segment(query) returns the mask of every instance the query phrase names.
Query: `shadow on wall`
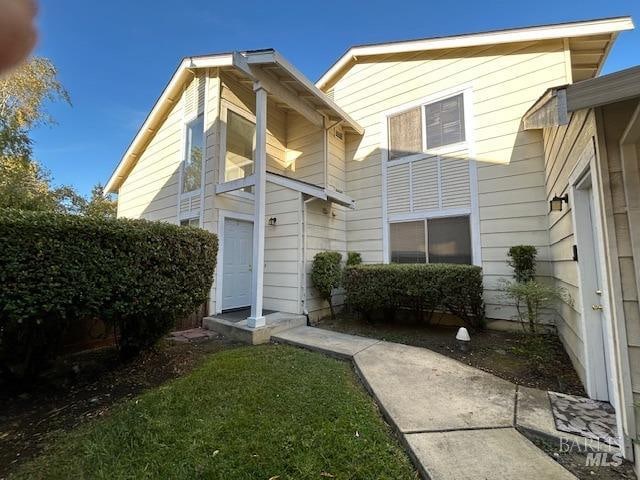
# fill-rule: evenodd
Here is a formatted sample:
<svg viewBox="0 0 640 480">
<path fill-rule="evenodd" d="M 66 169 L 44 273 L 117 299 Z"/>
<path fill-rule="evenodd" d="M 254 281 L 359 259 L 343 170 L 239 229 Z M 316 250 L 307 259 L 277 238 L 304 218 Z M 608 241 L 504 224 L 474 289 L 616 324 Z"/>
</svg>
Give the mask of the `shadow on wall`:
<svg viewBox="0 0 640 480">
<path fill-rule="evenodd" d="M 466 148 L 410 162 L 399 160 L 387 164 L 387 209 L 389 222 L 419 220 L 422 212 L 427 218 L 441 208 L 451 210 L 453 215 L 465 215 L 468 210 L 478 219 L 475 229 L 471 220 L 471 241 L 479 244 L 483 269 L 487 315 L 489 319 L 512 320 L 517 319 L 517 311 L 513 303 L 503 292 L 503 282 L 513 280 L 513 270 L 508 264 L 507 252 L 511 246 L 523 244 L 534 245 L 538 250 L 537 279 L 546 283 L 553 283 L 553 269 L 550 259 L 550 247 L 543 139 L 541 131 L 524 131 L 521 121 L 516 132 L 489 139 L 476 141 L 477 211 L 472 208 L 474 193 L 467 182 L 473 178 L 474 172 L 469 172 L 470 153 Z M 366 137 L 347 136 L 347 194 L 356 199 L 357 209 L 346 213 L 349 226 L 347 235 L 348 250 L 360 252 L 365 263 L 379 263 L 383 261 L 382 174 L 381 162 L 388 157 L 387 150 L 375 147 L 366 152 Z M 550 309 L 544 312 L 542 322 L 555 325 L 557 313 Z M 444 256 L 455 241 L 447 243 L 446 236 L 434 235 L 441 238 L 438 247 Z M 398 229 L 400 246 L 411 242 L 409 229 L 403 233 Z M 421 248 L 423 260 L 427 249 L 424 229 L 419 229 L 423 235 Z M 442 191 L 438 192 L 438 178 L 442 178 Z M 436 228 L 438 222 L 433 222 L 432 228 Z"/>
</svg>

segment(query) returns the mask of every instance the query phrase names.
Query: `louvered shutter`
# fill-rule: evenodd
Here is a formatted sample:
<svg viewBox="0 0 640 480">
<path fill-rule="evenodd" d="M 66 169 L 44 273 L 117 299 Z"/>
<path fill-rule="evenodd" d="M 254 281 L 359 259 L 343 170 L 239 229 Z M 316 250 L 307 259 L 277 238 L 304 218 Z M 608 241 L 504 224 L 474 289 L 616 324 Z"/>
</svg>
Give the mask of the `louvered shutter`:
<svg viewBox="0 0 640 480">
<path fill-rule="evenodd" d="M 413 211 L 435 210 L 439 208 L 438 168 L 438 158 L 429 158 L 427 159 L 413 162 L 412 167 L 412 177 Z"/>
<path fill-rule="evenodd" d="M 471 203 L 470 198 L 470 187 L 469 164 L 468 160 L 455 158 L 443 158 L 441 161 L 441 179 L 442 201 L 442 208 L 452 208 L 469 207 Z"/>
<path fill-rule="evenodd" d="M 403 164 L 389 167 L 387 174 L 387 183 L 388 213 L 393 214 L 406 213 L 410 211 L 410 181 L 409 164 Z"/>
</svg>

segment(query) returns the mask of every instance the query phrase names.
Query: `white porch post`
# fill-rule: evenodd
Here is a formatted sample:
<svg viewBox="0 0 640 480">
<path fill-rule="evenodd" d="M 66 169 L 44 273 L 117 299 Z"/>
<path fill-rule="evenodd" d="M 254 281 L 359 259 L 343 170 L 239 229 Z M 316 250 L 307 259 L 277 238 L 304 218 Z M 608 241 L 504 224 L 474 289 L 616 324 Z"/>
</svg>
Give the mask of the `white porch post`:
<svg viewBox="0 0 640 480">
<path fill-rule="evenodd" d="M 264 326 L 266 322 L 263 313 L 263 285 L 264 263 L 265 231 L 266 176 L 266 144 L 267 110 L 267 93 L 260 82 L 254 82 L 254 88 L 256 99 L 256 143 L 254 159 L 254 174 L 255 178 L 254 195 L 254 215 L 253 248 L 252 292 L 251 315 L 247 320 L 248 326 L 253 328 Z"/>
</svg>

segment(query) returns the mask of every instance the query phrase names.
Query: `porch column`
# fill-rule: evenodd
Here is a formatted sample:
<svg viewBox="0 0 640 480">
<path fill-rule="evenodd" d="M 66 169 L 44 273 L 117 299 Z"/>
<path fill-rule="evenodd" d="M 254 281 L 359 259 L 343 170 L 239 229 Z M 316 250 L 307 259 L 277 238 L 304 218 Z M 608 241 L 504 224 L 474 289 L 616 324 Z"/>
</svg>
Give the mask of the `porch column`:
<svg viewBox="0 0 640 480">
<path fill-rule="evenodd" d="M 256 143 L 254 157 L 254 174 L 255 178 L 254 195 L 254 215 L 253 248 L 252 292 L 251 315 L 247 320 L 248 326 L 253 328 L 266 325 L 265 318 L 263 314 L 263 285 L 264 263 L 265 231 L 266 173 L 267 92 L 260 82 L 254 82 L 254 88 L 256 99 Z"/>
</svg>

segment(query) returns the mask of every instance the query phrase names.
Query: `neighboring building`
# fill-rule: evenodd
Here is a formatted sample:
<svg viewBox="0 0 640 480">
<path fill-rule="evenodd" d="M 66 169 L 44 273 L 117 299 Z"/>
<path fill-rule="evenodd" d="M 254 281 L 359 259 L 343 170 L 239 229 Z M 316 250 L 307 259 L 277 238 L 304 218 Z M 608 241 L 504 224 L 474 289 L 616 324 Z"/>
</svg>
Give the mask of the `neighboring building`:
<svg viewBox="0 0 640 480">
<path fill-rule="evenodd" d="M 590 397 L 609 401 L 615 408 L 626 458 L 632 458 L 632 439 L 638 436 L 640 420 L 636 406 L 640 404 L 640 220 L 640 66 L 566 86 L 549 89 L 524 117 L 524 129 L 542 131 L 545 149 L 545 187 L 547 198 L 565 197 L 562 210 L 549 213 L 550 252 L 555 282 L 570 291 L 573 302 L 562 304 L 556 324 L 561 338 L 583 382 Z M 635 459 L 640 457 L 640 448 L 636 443 Z"/>
<path fill-rule="evenodd" d="M 539 249 L 539 277 L 568 289 L 573 299 L 547 318 L 557 329 L 591 397 L 610 400 L 617 410 L 627 458 L 633 456 L 629 439 L 635 436 L 633 396 L 640 394 L 640 319 L 637 282 L 640 254 L 638 204 L 631 193 L 639 191 L 638 169 L 624 170 L 619 151 L 635 152 L 638 92 L 630 79 L 624 85 L 624 98 L 601 93 L 622 92 L 610 76 L 596 78 L 618 33 L 634 27 L 627 17 L 354 47 L 341 57 L 315 85 L 273 50 L 235 52 L 184 59 L 107 184 L 107 191 L 118 193 L 118 215 L 199 226 L 220 235 L 219 263 L 209 302 L 210 313 L 251 306 L 248 329 L 264 325 L 263 309 L 298 314 L 322 315 L 327 309 L 309 283 L 308 274 L 314 254 L 323 250 L 358 251 L 366 262 L 459 262 L 483 266 L 487 315 L 498 328 L 515 319 L 515 308 L 500 291 L 500 282 L 513 274 L 506 260 L 510 245 L 533 244 Z M 550 212 L 549 200 L 569 192 L 569 201 L 560 212 Z M 618 75 L 637 79 L 634 71 Z"/>
</svg>

